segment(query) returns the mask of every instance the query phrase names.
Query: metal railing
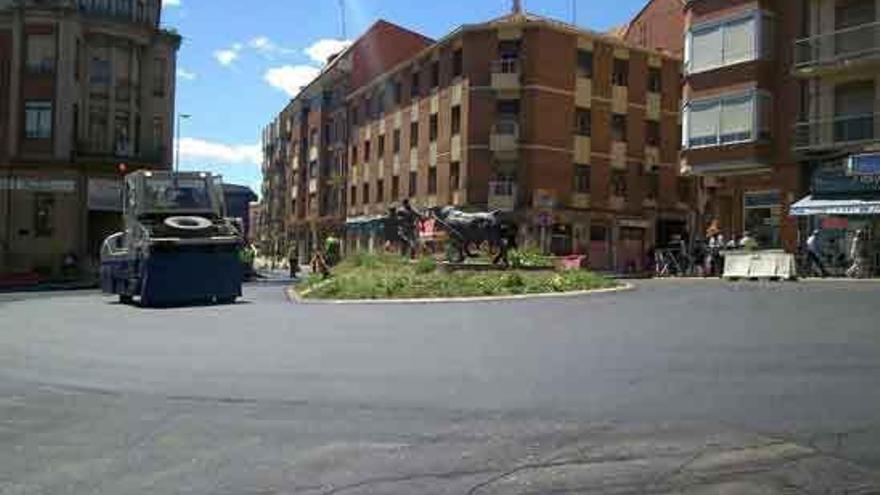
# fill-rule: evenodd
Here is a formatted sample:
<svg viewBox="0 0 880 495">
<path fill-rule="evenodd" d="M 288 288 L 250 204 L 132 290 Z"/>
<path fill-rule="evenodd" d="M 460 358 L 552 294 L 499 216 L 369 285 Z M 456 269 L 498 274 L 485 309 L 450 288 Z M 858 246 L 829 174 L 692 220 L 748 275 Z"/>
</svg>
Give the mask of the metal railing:
<svg viewBox="0 0 880 495">
<path fill-rule="evenodd" d="M 876 21 L 857 26 L 838 30 L 795 41 L 795 68 L 801 70 L 867 59 L 880 59 L 880 23 Z"/>
<path fill-rule="evenodd" d="M 519 125 L 517 121 L 511 120 L 501 120 L 492 125 L 492 134 L 499 135 L 518 137 L 519 133 Z"/>
<path fill-rule="evenodd" d="M 510 74 L 518 74 L 520 71 L 520 64 L 518 58 L 506 58 L 493 61 L 491 65 L 491 69 L 493 73 Z"/>
<path fill-rule="evenodd" d="M 795 125 L 795 136 L 794 145 L 795 149 L 802 150 L 810 148 L 825 148 L 848 145 L 880 140 L 880 114 L 874 113 L 836 116 L 829 118 L 800 122 Z"/>
</svg>

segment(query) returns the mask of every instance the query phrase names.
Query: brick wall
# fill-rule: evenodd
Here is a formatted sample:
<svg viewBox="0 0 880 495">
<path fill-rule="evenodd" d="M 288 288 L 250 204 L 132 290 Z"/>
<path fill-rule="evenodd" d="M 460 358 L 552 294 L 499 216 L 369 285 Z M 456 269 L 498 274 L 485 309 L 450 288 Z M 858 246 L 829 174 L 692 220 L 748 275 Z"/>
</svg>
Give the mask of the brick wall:
<svg viewBox="0 0 880 495">
<path fill-rule="evenodd" d="M 624 37 L 626 42 L 654 50 L 664 51 L 681 58 L 683 50 L 684 13 L 681 0 L 651 0 L 644 8 L 630 23 Z"/>
</svg>

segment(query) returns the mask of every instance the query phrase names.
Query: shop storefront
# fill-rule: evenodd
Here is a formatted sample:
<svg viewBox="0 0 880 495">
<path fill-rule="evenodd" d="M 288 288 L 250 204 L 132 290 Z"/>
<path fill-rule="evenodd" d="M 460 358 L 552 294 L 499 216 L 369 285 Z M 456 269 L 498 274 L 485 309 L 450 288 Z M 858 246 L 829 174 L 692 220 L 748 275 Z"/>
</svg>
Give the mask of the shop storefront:
<svg viewBox="0 0 880 495">
<path fill-rule="evenodd" d="M 801 239 L 805 240 L 813 231 L 819 230 L 819 242 L 823 261 L 832 274 L 841 275 L 852 262 L 850 252 L 856 232 L 861 231 L 865 234 L 874 275 L 880 265 L 880 166 L 875 168 L 853 169 L 851 158 L 840 162 L 821 165 L 816 168 L 812 176 L 812 193 L 791 206 L 791 215 L 800 218 Z M 872 155 L 877 157 L 876 163 L 880 164 L 880 155 Z"/>
<path fill-rule="evenodd" d="M 781 247 L 780 228 L 782 212 L 781 196 L 779 190 L 768 190 L 766 191 L 748 191 L 743 193 L 743 233 L 748 232 L 757 242 L 762 249 L 772 249 Z"/>
</svg>

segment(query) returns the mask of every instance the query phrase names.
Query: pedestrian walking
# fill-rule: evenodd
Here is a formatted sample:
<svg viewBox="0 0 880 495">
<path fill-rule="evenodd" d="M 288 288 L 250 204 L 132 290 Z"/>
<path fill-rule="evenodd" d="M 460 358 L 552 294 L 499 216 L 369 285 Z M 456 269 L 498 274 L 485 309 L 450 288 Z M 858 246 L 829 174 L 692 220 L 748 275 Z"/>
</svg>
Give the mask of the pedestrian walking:
<svg viewBox="0 0 880 495">
<path fill-rule="evenodd" d="M 851 247 L 851 253 L 852 264 L 846 273 L 849 278 L 864 278 L 868 276 L 869 266 L 867 244 L 864 231 L 858 230 L 855 234 Z"/>
<path fill-rule="evenodd" d="M 827 271 L 822 260 L 822 255 L 820 243 L 820 239 L 821 231 L 817 229 L 809 236 L 806 243 L 808 263 L 808 269 L 812 271 L 817 268 L 822 278 L 827 277 Z"/>
<path fill-rule="evenodd" d="M 297 243 L 293 242 L 290 247 L 287 253 L 287 259 L 289 267 L 289 274 L 290 278 L 295 278 L 298 276 L 299 268 L 299 253 Z"/>
</svg>

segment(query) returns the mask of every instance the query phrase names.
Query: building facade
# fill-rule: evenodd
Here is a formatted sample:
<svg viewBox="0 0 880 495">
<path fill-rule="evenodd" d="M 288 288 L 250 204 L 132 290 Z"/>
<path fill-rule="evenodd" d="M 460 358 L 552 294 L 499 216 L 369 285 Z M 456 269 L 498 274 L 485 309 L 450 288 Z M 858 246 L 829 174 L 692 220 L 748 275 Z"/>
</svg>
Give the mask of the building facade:
<svg viewBox="0 0 880 495">
<path fill-rule="evenodd" d="M 558 22 L 518 12 L 483 24 L 464 26 L 351 94 L 348 99 L 352 122 L 349 147 L 348 204 L 348 246 L 375 249 L 380 231 L 360 227 L 406 197 L 421 208 L 449 204 L 467 209 L 508 211 L 520 226 L 520 242 L 557 254 L 588 253 L 593 268 L 625 271 L 646 269 L 645 255 L 650 248 L 688 230 L 691 182 L 678 176 L 680 59 Z"/>
<path fill-rule="evenodd" d="M 485 23 L 463 26 L 436 42 L 422 37 L 393 62 L 369 74 L 357 69 L 358 46 L 366 36 L 373 51 L 384 49 L 383 40 L 368 33 L 328 65 L 316 81 L 303 90 L 264 132 L 264 227 L 275 236 L 265 248 L 281 253 L 285 244 L 297 241 L 301 255 L 327 235 L 345 236 L 347 249 L 379 249 L 383 241 L 381 225 L 374 221 L 407 197 L 417 208 L 451 204 L 468 210 L 505 210 L 520 224 L 520 241 L 556 254 L 588 253 L 593 268 L 626 271 L 645 269 L 648 250 L 694 228 L 690 205 L 695 196 L 694 181 L 679 174 L 681 60 L 671 55 L 545 18 L 516 12 Z"/>
<path fill-rule="evenodd" d="M 140 168 L 170 168 L 175 88 L 176 54 L 181 40 L 177 34 L 160 29 L 161 0 L 125 0 L 112 2 L 88 0 L 8 0 L 0 2 L 0 220 L 0 273 L 35 272 L 51 277 L 59 272 L 64 259 L 73 257 L 82 270 L 95 270 L 100 245 L 105 236 L 120 229 L 121 220 L 121 174 Z"/>
<path fill-rule="evenodd" d="M 633 45 L 669 53 L 678 58 L 682 58 L 684 49 L 684 13 L 681 0 L 649 0 L 643 8 L 622 31 L 622 36 L 625 41 Z"/>
<path fill-rule="evenodd" d="M 849 251 L 855 232 L 862 231 L 866 234 L 875 272 L 880 265 L 880 139 L 880 0 L 811 0 L 803 4 L 801 31 L 793 44 L 793 72 L 800 85 L 801 106 L 794 132 L 793 148 L 797 159 L 802 165 L 809 194 L 792 207 L 792 212 L 800 221 L 802 235 L 815 229 L 821 230 L 820 240 L 826 264 L 838 273 L 849 264 Z"/>
<path fill-rule="evenodd" d="M 748 230 L 763 248 L 796 249 L 798 237 L 796 221 L 789 215 L 790 206 L 804 191 L 803 171 L 793 153 L 793 135 L 799 107 L 800 86 L 792 73 L 793 42 L 800 27 L 798 2 L 783 0 L 692 0 L 685 3 L 686 30 L 684 64 L 682 164 L 688 172 L 700 178 L 701 186 L 697 206 L 704 229 L 713 221 L 718 223 L 726 238 L 740 237 Z"/>
<path fill-rule="evenodd" d="M 343 236 L 347 201 L 346 177 L 348 173 L 349 112 L 346 99 L 350 93 L 432 43 L 431 39 L 385 21 L 378 21 L 348 48 L 328 60 L 320 75 L 296 96 L 263 132 L 263 185 L 260 247 L 265 252 L 281 256 L 294 243 L 304 261 L 308 260 L 312 250 L 320 240 L 330 235 Z"/>
<path fill-rule="evenodd" d="M 703 188 L 698 207 L 705 225 L 716 219 L 727 237 L 738 237 L 747 231 L 756 236 L 761 246 L 796 251 L 813 229 L 824 228 L 823 242 L 830 258 L 844 265 L 854 232 L 863 229 L 877 239 L 879 206 L 870 205 L 880 194 L 880 156 L 880 124 L 876 117 L 880 108 L 880 26 L 880 3 L 876 0 L 809 0 L 802 2 L 766 0 L 693 0 L 685 3 L 686 25 L 683 144 L 682 160 L 686 169 L 700 177 Z"/>
</svg>

